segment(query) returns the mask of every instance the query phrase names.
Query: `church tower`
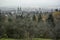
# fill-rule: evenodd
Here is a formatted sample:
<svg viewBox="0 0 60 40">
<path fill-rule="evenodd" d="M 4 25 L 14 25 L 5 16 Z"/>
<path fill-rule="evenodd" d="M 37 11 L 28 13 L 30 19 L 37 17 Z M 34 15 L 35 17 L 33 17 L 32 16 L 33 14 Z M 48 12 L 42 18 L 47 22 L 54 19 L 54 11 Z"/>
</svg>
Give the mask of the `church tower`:
<svg viewBox="0 0 60 40">
<path fill-rule="evenodd" d="M 17 13 L 18 15 L 22 15 L 22 11 L 21 7 L 18 7 L 17 9 Z"/>
</svg>

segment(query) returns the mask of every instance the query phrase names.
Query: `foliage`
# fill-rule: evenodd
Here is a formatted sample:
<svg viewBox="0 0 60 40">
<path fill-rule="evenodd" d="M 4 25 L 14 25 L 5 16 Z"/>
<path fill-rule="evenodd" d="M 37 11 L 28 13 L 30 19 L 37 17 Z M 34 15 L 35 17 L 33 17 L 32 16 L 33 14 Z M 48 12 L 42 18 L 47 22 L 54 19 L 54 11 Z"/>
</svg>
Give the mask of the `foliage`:
<svg viewBox="0 0 60 40">
<path fill-rule="evenodd" d="M 26 17 L 23 17 L 23 15 L 20 16 L 20 15 L 18 15 L 16 16 L 16 19 L 14 19 L 13 15 L 11 15 L 11 17 L 9 15 L 8 18 L 7 17 L 5 18 L 3 15 L 0 15 L 1 17 L 0 17 L 0 38 L 15 38 L 15 39 L 25 39 L 26 37 L 27 39 L 33 39 L 34 40 L 33 38 L 57 38 L 58 36 L 57 35 L 59 31 L 59 30 L 56 31 L 56 29 L 55 28 L 57 28 L 58 29 L 59 27 L 56 27 L 56 23 L 55 23 L 54 18 L 52 14 L 50 14 L 47 16 L 47 19 L 46 22 L 44 23 L 44 21 L 42 21 L 42 16 L 43 14 L 40 14 L 38 15 L 37 14 L 32 16 L 32 20 L 30 19 L 30 17 L 28 17 L 28 15 Z M 40 39 L 36 39 L 36 40 L 40 40 Z M 5 19 L 4 21 L 3 19 Z M 7 22 L 5 22 L 6 20 Z M 3 20 L 3 21 L 2 20 Z M 58 24 L 58 23 L 57 23 Z M 57 32 L 57 33 L 56 32 Z M 56 36 L 56 37 L 55 37 Z M 59 37 L 60 38 L 60 37 Z"/>
</svg>

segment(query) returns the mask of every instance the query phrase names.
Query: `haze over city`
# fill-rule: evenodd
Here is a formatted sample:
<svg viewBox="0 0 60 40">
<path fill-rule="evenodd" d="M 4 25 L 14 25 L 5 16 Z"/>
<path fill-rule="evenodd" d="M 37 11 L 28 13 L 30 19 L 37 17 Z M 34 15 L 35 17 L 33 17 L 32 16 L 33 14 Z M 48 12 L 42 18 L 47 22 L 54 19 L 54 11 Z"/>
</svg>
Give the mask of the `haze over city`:
<svg viewBox="0 0 60 40">
<path fill-rule="evenodd" d="M 20 6 L 24 8 L 25 7 L 30 7 L 37 8 L 35 7 L 39 8 L 37 7 L 44 8 L 60 8 L 60 0 L 0 0 L 0 7 L 16 7 Z"/>
</svg>

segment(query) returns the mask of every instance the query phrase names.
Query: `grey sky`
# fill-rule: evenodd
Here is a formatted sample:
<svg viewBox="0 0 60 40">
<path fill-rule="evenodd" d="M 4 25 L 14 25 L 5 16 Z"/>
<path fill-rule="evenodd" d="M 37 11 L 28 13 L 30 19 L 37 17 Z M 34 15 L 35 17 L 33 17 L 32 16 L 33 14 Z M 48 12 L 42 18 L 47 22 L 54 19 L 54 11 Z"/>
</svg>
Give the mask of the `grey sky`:
<svg viewBox="0 0 60 40">
<path fill-rule="evenodd" d="M 53 8 L 58 8 L 56 7 L 60 8 L 60 0 L 0 0 L 0 7 L 18 7 L 18 5 L 22 7 L 43 7 L 46 8 L 44 7 Z"/>
</svg>

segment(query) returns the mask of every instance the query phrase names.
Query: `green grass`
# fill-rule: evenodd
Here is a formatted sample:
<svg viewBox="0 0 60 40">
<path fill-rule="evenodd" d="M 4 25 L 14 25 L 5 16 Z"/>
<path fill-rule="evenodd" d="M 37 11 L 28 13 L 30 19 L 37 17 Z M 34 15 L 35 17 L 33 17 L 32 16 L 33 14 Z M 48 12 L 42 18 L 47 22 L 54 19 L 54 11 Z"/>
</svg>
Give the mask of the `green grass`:
<svg viewBox="0 0 60 40">
<path fill-rule="evenodd" d="M 0 39 L 1 40 L 23 40 L 21 39 L 13 39 L 7 38 L 4 38 Z"/>
<path fill-rule="evenodd" d="M 48 39 L 38 38 L 33 38 L 33 40 L 50 40 L 52 39 Z"/>
<path fill-rule="evenodd" d="M 31 40 L 50 40 L 52 39 L 48 39 L 38 38 L 34 38 Z M 24 40 L 22 39 L 9 39 L 4 38 L 0 39 L 1 40 Z"/>
</svg>

